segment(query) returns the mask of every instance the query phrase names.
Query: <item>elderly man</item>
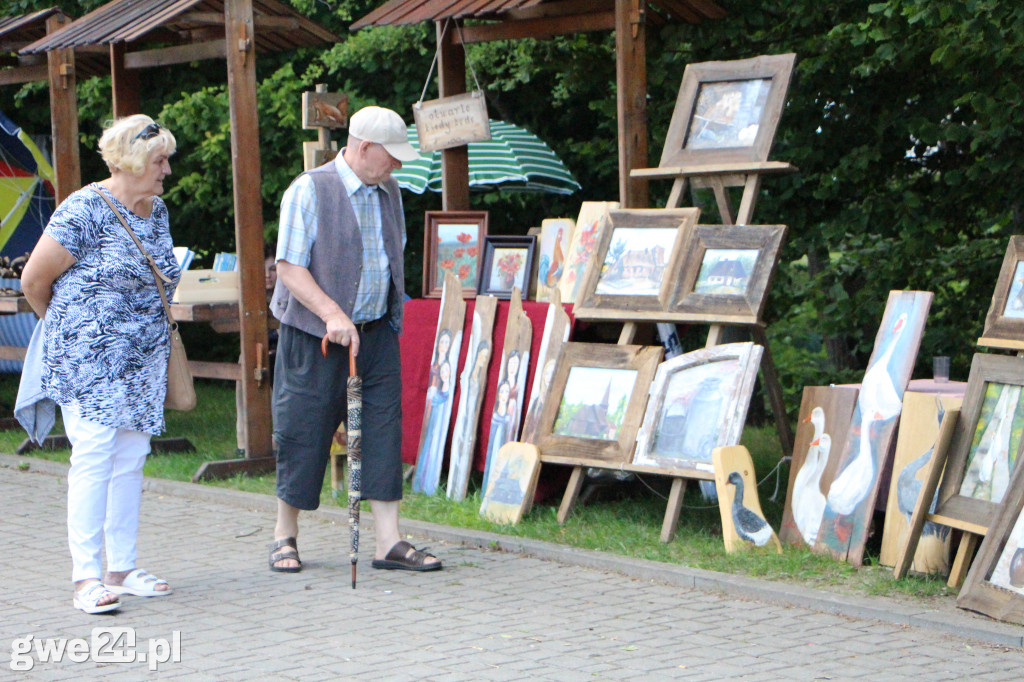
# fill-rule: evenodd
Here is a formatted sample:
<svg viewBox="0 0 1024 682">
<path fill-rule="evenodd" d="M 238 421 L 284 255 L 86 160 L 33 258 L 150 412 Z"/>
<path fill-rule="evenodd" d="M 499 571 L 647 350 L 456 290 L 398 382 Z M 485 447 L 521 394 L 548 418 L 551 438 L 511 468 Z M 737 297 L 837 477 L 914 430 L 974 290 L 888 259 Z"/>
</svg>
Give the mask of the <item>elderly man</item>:
<svg viewBox="0 0 1024 682">
<path fill-rule="evenodd" d="M 398 525 L 402 483 L 401 458 L 401 378 L 398 336 L 403 316 L 405 224 L 399 188 L 391 173 L 419 155 L 408 142 L 406 127 L 397 112 L 370 105 L 351 116 L 347 145 L 333 161 L 298 176 L 282 197 L 276 258 L 278 278 L 271 304 L 272 313 L 281 321 L 273 393 L 274 435 L 278 445 L 277 480 L 278 513 L 269 560 L 270 571 L 295 573 L 301 570 L 297 544 L 299 511 L 317 509 L 334 431 L 345 418 L 349 352 L 357 358 L 357 370 L 363 381 L 362 442 L 362 498 L 369 499 L 377 536 L 373 568 L 430 571 L 442 568 L 440 560 L 400 539 Z M 330 342 L 327 357 L 321 354 L 321 339 L 326 335 Z"/>
</svg>

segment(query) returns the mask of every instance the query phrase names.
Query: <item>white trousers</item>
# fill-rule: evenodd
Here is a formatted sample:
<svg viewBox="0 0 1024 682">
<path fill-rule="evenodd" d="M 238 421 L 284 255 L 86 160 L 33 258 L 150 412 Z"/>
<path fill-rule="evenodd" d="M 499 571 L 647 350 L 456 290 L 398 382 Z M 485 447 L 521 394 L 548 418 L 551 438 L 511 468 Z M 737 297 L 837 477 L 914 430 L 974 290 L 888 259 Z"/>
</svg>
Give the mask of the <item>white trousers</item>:
<svg viewBox="0 0 1024 682">
<path fill-rule="evenodd" d="M 136 568 L 138 527 L 145 459 L 150 450 L 150 434 L 106 426 L 82 418 L 73 406 L 61 406 L 65 430 L 72 446 L 71 465 L 68 477 L 68 537 L 73 566 L 72 580 L 102 579 L 101 552 L 105 543 L 108 572 L 125 571 Z"/>
</svg>

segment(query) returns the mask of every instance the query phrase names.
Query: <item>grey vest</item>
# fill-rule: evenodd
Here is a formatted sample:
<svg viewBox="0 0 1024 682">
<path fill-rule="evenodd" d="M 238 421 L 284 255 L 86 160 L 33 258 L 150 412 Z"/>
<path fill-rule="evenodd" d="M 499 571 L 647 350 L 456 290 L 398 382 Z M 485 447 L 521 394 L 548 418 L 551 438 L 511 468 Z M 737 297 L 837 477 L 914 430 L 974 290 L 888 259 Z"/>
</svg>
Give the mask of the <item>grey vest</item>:
<svg viewBox="0 0 1024 682">
<path fill-rule="evenodd" d="M 362 264 L 362 239 L 357 220 L 345 188 L 333 161 L 305 173 L 312 179 L 317 199 L 317 236 L 311 248 L 309 270 L 315 282 L 350 318 L 353 312 Z M 390 267 L 391 279 L 388 296 L 388 315 L 395 330 L 400 333 L 402 325 L 404 284 L 404 263 L 402 237 L 404 230 L 404 218 L 398 184 L 392 177 L 380 185 L 379 195 L 381 210 L 383 240 Z M 270 305 L 272 314 L 282 322 L 319 338 L 326 334 L 325 323 L 293 297 L 279 278 Z"/>
</svg>

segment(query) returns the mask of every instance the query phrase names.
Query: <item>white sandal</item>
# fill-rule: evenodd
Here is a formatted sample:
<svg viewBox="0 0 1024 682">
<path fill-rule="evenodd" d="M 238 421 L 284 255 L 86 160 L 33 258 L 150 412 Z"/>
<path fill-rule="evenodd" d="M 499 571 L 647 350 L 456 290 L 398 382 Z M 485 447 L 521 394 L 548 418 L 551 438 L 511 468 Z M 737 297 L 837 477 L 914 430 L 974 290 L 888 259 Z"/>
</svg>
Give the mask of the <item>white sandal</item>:
<svg viewBox="0 0 1024 682">
<path fill-rule="evenodd" d="M 169 585 L 166 581 L 146 572 L 145 570 L 137 568 L 128 574 L 121 585 L 106 584 L 106 588 L 116 594 L 127 594 L 145 597 L 157 597 L 170 595 L 172 591 L 169 587 L 165 590 L 157 590 L 156 587 L 160 585 Z"/>
<path fill-rule="evenodd" d="M 107 589 L 102 582 L 95 582 L 92 585 L 81 590 L 76 590 L 73 601 L 74 607 L 88 614 L 95 614 L 102 613 L 118 609 L 121 605 L 119 600 L 109 603 L 101 605 L 97 603 L 103 598 L 114 594 L 111 590 Z"/>
</svg>

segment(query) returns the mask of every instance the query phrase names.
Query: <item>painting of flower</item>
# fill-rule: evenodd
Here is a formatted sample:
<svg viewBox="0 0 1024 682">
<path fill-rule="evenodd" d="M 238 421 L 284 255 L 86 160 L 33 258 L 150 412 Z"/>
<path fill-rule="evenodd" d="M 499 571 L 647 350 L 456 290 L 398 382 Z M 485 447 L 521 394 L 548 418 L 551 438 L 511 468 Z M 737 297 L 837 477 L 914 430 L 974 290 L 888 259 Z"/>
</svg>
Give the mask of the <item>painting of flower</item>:
<svg viewBox="0 0 1024 682">
<path fill-rule="evenodd" d="M 534 236 L 519 237 L 515 236 L 487 236 L 485 243 L 481 282 L 478 293 L 494 295 L 506 299 L 510 298 L 513 289 L 518 288 L 523 296 L 527 295 L 529 285 L 528 277 L 532 271 L 533 257 L 536 240 Z"/>
<path fill-rule="evenodd" d="M 423 288 L 423 297 L 440 297 L 445 272 L 450 272 L 458 278 L 463 287 L 463 298 L 474 295 L 478 286 L 480 267 L 480 247 L 487 230 L 487 213 L 481 211 L 437 212 L 427 211 L 426 216 L 424 249 Z"/>
</svg>

